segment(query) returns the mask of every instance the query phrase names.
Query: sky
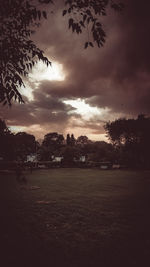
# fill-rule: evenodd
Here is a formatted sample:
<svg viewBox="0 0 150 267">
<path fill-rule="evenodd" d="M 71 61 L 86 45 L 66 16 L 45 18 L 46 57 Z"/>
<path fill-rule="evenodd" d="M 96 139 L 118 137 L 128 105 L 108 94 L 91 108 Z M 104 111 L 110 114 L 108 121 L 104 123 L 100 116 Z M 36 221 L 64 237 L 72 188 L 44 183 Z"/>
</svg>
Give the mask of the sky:
<svg viewBox="0 0 150 267">
<path fill-rule="evenodd" d="M 75 35 L 68 29 L 67 18 L 63 17 L 59 0 L 55 6 L 53 14 L 49 12 L 48 19 L 44 21 L 32 37 L 38 47 L 45 51 L 45 54 L 53 64 L 47 68 L 42 62 L 39 62 L 29 75 L 25 82 L 26 88 L 21 88 L 21 91 L 24 96 L 25 104 L 14 103 L 11 108 L 7 107 L 0 107 L 0 117 L 6 120 L 12 131 L 25 131 L 35 135 L 37 139 L 42 138 L 49 132 L 57 132 L 65 135 L 74 133 L 75 137 L 82 135 L 86 135 L 92 140 L 107 140 L 105 131 L 103 126 L 106 122 L 125 117 L 136 117 L 142 113 L 150 116 L 150 33 L 150 20 L 149 15 L 150 5 L 149 0 L 142 1 L 132 0 L 124 0 L 125 8 L 121 14 L 108 10 L 107 16 L 102 19 L 107 36 L 105 45 L 101 48 L 96 47 L 92 48 L 84 49 L 84 44 L 87 39 L 87 34 L 86 32 L 81 35 Z"/>
</svg>

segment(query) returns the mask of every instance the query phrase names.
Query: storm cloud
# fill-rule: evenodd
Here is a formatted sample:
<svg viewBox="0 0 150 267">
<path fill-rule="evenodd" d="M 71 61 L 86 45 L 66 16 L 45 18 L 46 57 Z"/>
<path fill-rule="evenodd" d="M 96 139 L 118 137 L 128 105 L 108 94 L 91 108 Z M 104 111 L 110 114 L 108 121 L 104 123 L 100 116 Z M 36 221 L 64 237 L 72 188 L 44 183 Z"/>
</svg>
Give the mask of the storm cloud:
<svg viewBox="0 0 150 267">
<path fill-rule="evenodd" d="M 62 15 L 58 5 L 53 14 L 50 14 L 48 20 L 44 22 L 33 37 L 38 46 L 45 51 L 46 56 L 53 62 L 57 62 L 62 64 L 65 77 L 64 81 L 50 80 L 41 80 L 38 85 L 30 84 L 33 90 L 33 100 L 26 99 L 26 105 L 13 104 L 11 111 L 5 108 L 1 112 L 1 116 L 7 119 L 9 125 L 22 126 L 30 126 L 39 125 L 40 130 L 43 134 L 47 131 L 57 130 L 63 132 L 72 129 L 72 133 L 77 129 L 79 134 L 83 134 L 83 129 L 91 136 L 104 134 L 103 124 L 107 121 L 122 117 L 136 116 L 141 113 L 149 115 L 150 111 L 149 98 L 150 100 L 150 54 L 149 50 L 150 44 L 150 21 L 149 17 L 150 3 L 146 0 L 144 2 L 133 0 L 124 1 L 125 5 L 124 11 L 120 14 L 116 14 L 112 11 L 108 10 L 108 16 L 103 20 L 104 26 L 107 35 L 106 42 L 103 48 L 90 48 L 85 50 L 83 47 L 87 37 L 86 32 L 79 36 L 74 35 L 68 30 L 67 21 Z M 94 116 L 88 120 L 76 113 L 76 109 L 70 105 L 66 104 L 62 101 L 71 99 L 82 99 L 91 106 L 103 110 L 98 116 Z"/>
</svg>

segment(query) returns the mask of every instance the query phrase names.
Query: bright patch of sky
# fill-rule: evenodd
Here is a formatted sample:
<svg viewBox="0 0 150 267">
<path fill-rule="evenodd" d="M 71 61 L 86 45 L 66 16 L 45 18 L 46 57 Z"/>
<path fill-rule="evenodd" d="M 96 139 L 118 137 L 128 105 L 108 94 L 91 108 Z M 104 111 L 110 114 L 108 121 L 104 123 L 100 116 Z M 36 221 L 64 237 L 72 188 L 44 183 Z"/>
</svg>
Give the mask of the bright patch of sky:
<svg viewBox="0 0 150 267">
<path fill-rule="evenodd" d="M 52 62 L 52 65 L 47 67 L 48 66 L 41 61 L 39 61 L 33 68 L 30 74 L 29 75 L 29 79 L 34 82 L 38 82 L 44 80 L 50 80 L 63 81 L 65 79 L 65 75 L 63 71 L 63 65 L 59 63 L 55 62 Z"/>
<path fill-rule="evenodd" d="M 21 94 L 25 96 L 31 101 L 33 100 L 33 93 L 32 93 L 35 88 L 37 88 L 42 80 L 47 80 L 51 81 L 54 80 L 59 81 L 63 81 L 65 78 L 65 74 L 63 70 L 63 65 L 59 63 L 55 62 L 52 63 L 52 65 L 47 67 L 42 61 L 39 61 L 33 68 L 31 72 L 30 72 L 28 76 L 28 80 L 24 81 L 25 87 L 22 86 L 20 90 Z M 32 82 L 34 84 L 34 88 L 31 87 Z"/>
<path fill-rule="evenodd" d="M 9 126 L 9 129 L 14 133 L 27 131 L 26 130 L 27 127 L 23 126 Z"/>
<path fill-rule="evenodd" d="M 33 93 L 32 95 L 33 90 L 27 81 L 24 82 L 25 86 L 26 87 L 22 86 L 21 85 L 20 92 L 21 94 L 25 96 L 30 100 L 28 101 L 32 101 L 33 99 Z"/>
<path fill-rule="evenodd" d="M 75 100 L 64 100 L 63 102 L 66 104 L 68 104 L 75 108 L 76 108 L 76 110 L 72 112 L 76 112 L 78 114 L 82 115 L 83 118 L 87 120 L 93 117 L 93 116 L 97 116 L 102 114 L 103 111 L 104 110 L 96 107 L 93 107 L 86 103 L 85 100 L 83 100 L 79 98 Z"/>
<path fill-rule="evenodd" d="M 97 134 L 89 133 L 88 136 L 89 139 L 93 141 L 102 141 L 109 142 L 108 138 L 107 138 L 106 134 Z"/>
</svg>

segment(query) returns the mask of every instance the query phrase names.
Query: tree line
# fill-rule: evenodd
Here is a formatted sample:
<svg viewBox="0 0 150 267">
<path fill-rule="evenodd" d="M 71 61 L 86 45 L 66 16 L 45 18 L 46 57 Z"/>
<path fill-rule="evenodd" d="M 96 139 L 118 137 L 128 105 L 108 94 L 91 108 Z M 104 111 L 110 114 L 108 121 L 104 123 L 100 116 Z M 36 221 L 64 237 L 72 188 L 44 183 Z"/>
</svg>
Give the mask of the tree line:
<svg viewBox="0 0 150 267">
<path fill-rule="evenodd" d="M 111 122 L 107 122 L 104 126 L 109 142 L 101 141 L 90 141 L 87 136 L 80 136 L 76 139 L 73 134 L 67 134 L 66 138 L 61 134 L 54 132 L 47 133 L 41 143 L 38 142 L 34 136 L 25 132 L 12 133 L 6 124 L 4 120 L 0 119 L 0 156 L 1 160 L 7 161 L 20 160 L 25 161 L 28 155 L 37 154 L 39 161 L 52 161 L 54 157 L 62 157 L 64 162 L 68 165 L 72 164 L 74 160 L 79 160 L 81 156 L 85 156 L 86 161 L 97 162 L 108 162 L 120 164 L 130 167 L 144 167 L 148 168 L 150 165 L 150 159 L 149 155 L 150 151 L 150 117 L 147 117 L 141 114 L 135 119 L 130 119 L 122 118 Z"/>
<path fill-rule="evenodd" d="M 15 134 L 10 131 L 5 122 L 5 121 L 0 119 L 0 158 L 6 161 L 19 160 L 26 161 L 28 155 L 34 154 L 38 154 L 38 161 L 51 161 L 53 157 L 63 157 L 66 162 L 71 163 L 74 159 L 78 159 L 83 155 L 87 157 L 89 155 L 90 160 L 98 161 L 99 157 L 102 160 L 107 158 L 111 159 L 110 155 L 112 154 L 113 148 L 112 144 L 109 144 L 103 141 L 95 142 L 89 140 L 87 136 L 80 136 L 76 139 L 73 134 L 67 134 L 65 139 L 63 135 L 56 132 L 51 132 L 45 135 L 41 143 L 37 141 L 34 135 L 29 134 L 25 132 L 19 132 Z"/>
</svg>

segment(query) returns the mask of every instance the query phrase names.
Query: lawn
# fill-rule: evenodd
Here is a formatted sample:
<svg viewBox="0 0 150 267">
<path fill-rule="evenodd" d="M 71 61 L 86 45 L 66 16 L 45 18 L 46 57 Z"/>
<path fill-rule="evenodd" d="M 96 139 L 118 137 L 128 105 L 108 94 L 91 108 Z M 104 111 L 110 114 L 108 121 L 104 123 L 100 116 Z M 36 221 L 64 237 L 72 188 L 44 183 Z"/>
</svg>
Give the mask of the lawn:
<svg viewBox="0 0 150 267">
<path fill-rule="evenodd" d="M 150 171 L 103 171 L 96 169 L 51 169 L 47 170 L 36 170 L 31 174 L 26 172 L 27 185 L 18 184 L 14 175 L 9 173 L 0 173 L 0 206 L 1 216 L 0 223 L 1 261 L 1 266 L 6 267 L 10 266 L 19 267 L 57 267 L 61 266 L 72 267 L 104 267 L 113 266 L 117 267 L 142 266 L 150 266 L 150 213 L 149 209 L 150 199 Z"/>
</svg>

